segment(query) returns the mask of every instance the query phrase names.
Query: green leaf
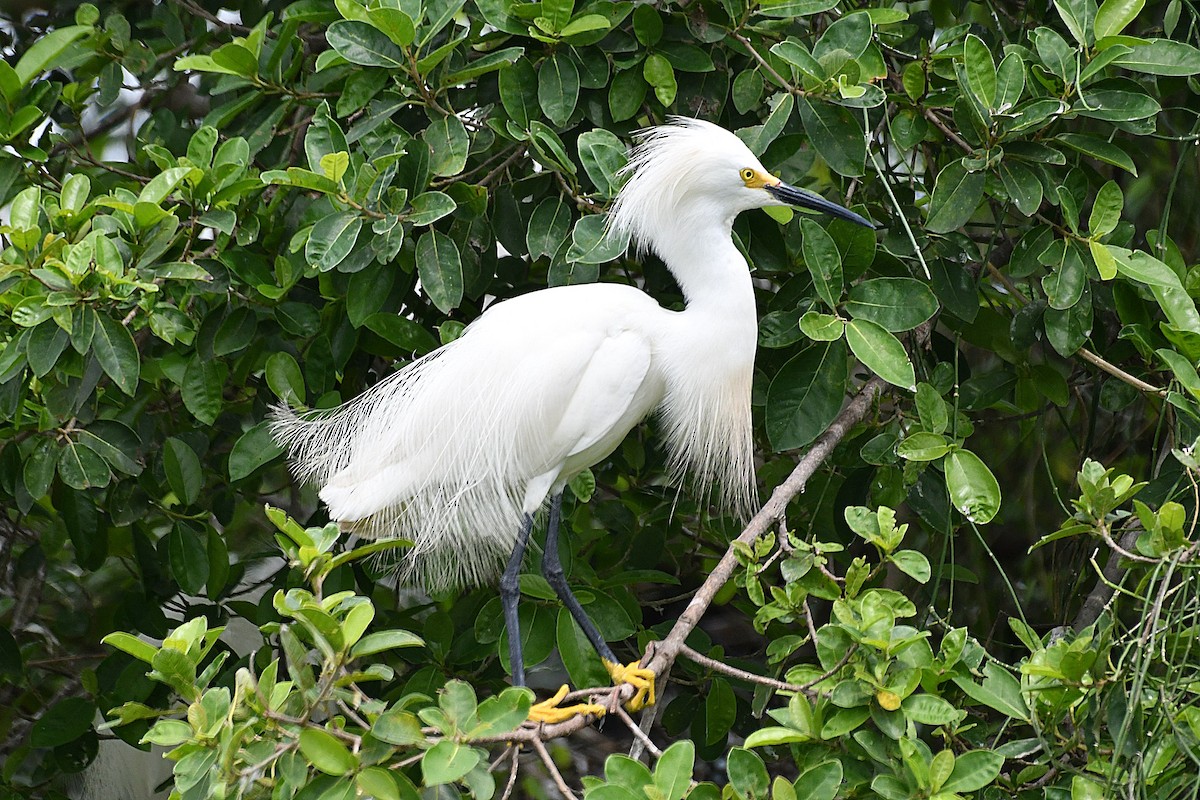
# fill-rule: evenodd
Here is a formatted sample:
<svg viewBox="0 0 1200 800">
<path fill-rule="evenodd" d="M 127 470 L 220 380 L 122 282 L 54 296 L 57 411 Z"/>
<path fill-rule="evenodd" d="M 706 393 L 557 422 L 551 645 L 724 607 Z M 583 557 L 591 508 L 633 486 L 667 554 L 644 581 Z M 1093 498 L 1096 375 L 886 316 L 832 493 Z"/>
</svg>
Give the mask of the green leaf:
<svg viewBox="0 0 1200 800">
<path fill-rule="evenodd" d="M 393 707 L 382 714 L 377 718 L 371 729 L 372 735 L 381 741 L 400 746 L 410 746 L 426 743 L 426 735 L 422 732 L 420 720 L 412 713 Z"/>
<path fill-rule="evenodd" d="M 828 427 L 842 407 L 848 371 L 845 342 L 838 340 L 825 345 L 812 346 L 791 359 L 781 368 L 768 389 L 766 407 L 766 428 L 773 450 L 782 451 L 800 448 L 809 444 Z"/>
<path fill-rule="evenodd" d="M 968 34 L 964 43 L 964 60 L 968 81 L 968 88 L 985 108 L 994 109 L 997 89 L 997 72 L 990 50 L 981 39 L 973 34 Z"/>
<path fill-rule="evenodd" d="M 197 535 L 196 531 L 182 523 L 177 523 L 167 535 L 168 561 L 172 575 L 182 591 L 191 594 L 198 594 L 204 586 L 210 571 L 206 541 Z"/>
<path fill-rule="evenodd" d="M 891 554 L 889 558 L 900 570 L 921 583 L 927 583 L 932 573 L 930 563 L 924 554 L 914 550 L 900 550 Z"/>
<path fill-rule="evenodd" d="M 108 634 L 102 639 L 102 643 L 128 654 L 148 664 L 152 663 L 154 655 L 159 649 L 131 634 L 123 632 L 114 632 Z"/>
<path fill-rule="evenodd" d="M 799 108 L 801 120 L 812 145 L 831 168 L 840 175 L 854 178 L 863 175 L 866 156 L 866 145 L 862 130 L 848 109 L 818 101 L 815 105 L 806 98 L 799 98 Z"/>
<path fill-rule="evenodd" d="M 1007 55 L 1002 59 L 997 69 L 996 82 L 996 91 L 993 109 L 999 112 L 1008 112 L 1020 101 L 1025 85 L 1025 66 L 1021 56 L 1014 52 Z"/>
<path fill-rule="evenodd" d="M 1118 34 L 1134 20 L 1144 7 L 1145 0 L 1105 0 L 1100 6 L 1095 16 L 1094 27 L 1095 38 L 1099 40 Z"/>
<path fill-rule="evenodd" d="M 810 219 L 802 216 L 800 223 L 802 234 L 802 253 L 818 295 L 831 308 L 836 308 L 841 298 L 844 288 L 844 283 L 840 253 L 833 239 L 822 226 Z"/>
<path fill-rule="evenodd" d="M 635 116 L 641 108 L 648 89 L 648 85 L 642 75 L 642 71 L 631 68 L 617 73 L 609 90 L 608 97 L 609 108 L 614 122 L 622 122 Z"/>
<path fill-rule="evenodd" d="M 67 440 L 60 450 L 57 465 L 58 474 L 66 485 L 78 490 L 107 486 L 112 474 L 102 458 L 93 451 L 72 440 Z"/>
<path fill-rule="evenodd" d="M 362 219 L 355 211 L 342 211 L 330 214 L 322 218 L 313 226 L 305 247 L 305 259 L 322 273 L 331 270 L 346 259 L 355 245 L 362 227 Z"/>
<path fill-rule="evenodd" d="M 163 459 L 164 471 L 171 490 L 182 503 L 189 506 L 198 499 L 203 488 L 204 482 L 203 471 L 198 457 L 193 449 L 178 438 L 170 437 L 163 443 Z"/>
<path fill-rule="evenodd" d="M 663 752 L 655 765 L 653 778 L 655 787 L 660 791 L 659 800 L 682 800 L 691 785 L 695 760 L 695 745 L 691 740 L 683 739 L 673 743 Z"/>
<path fill-rule="evenodd" d="M 530 257 L 535 259 L 556 254 L 566 239 L 570 231 L 572 213 L 570 208 L 557 194 L 542 200 L 531 215 L 526 237 L 527 250 Z"/>
<path fill-rule="evenodd" d="M 1155 351 L 1160 359 L 1170 368 L 1178 382 L 1195 397 L 1200 398 L 1200 376 L 1197 372 L 1195 365 L 1182 355 L 1172 350 L 1161 348 Z"/>
<path fill-rule="evenodd" d="M 947 725 L 953 723 L 959 719 L 960 713 L 952 704 L 940 697 L 928 694 L 921 693 L 911 695 L 905 698 L 901 705 L 901 709 L 907 718 L 916 722 L 929 725 Z"/>
<path fill-rule="evenodd" d="M 1097 194 L 1089 217 L 1088 228 L 1090 236 L 1094 237 L 1107 235 L 1115 229 L 1122 213 L 1124 200 L 1123 194 L 1118 184 L 1114 181 L 1110 180 L 1103 185 Z"/>
<path fill-rule="evenodd" d="M 367 9 L 367 17 L 370 24 L 384 33 L 394 44 L 404 47 L 411 45 L 415 37 L 413 19 L 401 9 L 384 6 Z"/>
<path fill-rule="evenodd" d="M 351 772 L 357 765 L 357 759 L 341 741 L 325 730 L 306 727 L 301 730 L 299 737 L 300 751 L 313 767 L 329 775 L 340 776 Z"/>
<path fill-rule="evenodd" d="M 426 226 L 454 212 L 458 206 L 449 195 L 439 191 L 427 191 L 416 196 L 411 202 L 411 211 L 406 218 L 415 227 Z"/>
<path fill-rule="evenodd" d="M 990 707 L 1013 718 L 1025 721 L 1029 721 L 1029 712 L 1022 693 L 1020 682 L 1003 668 L 990 661 L 983 668 L 985 679 L 981 685 L 975 683 L 970 676 L 957 675 L 952 678 L 955 684 L 974 700 Z"/>
<path fill-rule="evenodd" d="M 194 171 L 198 176 L 201 172 L 193 167 L 175 167 L 166 170 L 152 178 L 142 189 L 137 199 L 137 203 L 147 203 L 159 206 L 181 182 Z"/>
<path fill-rule="evenodd" d="M 1184 42 L 1167 39 L 1151 39 L 1142 44 L 1136 44 L 1131 52 L 1114 59 L 1112 63 L 1130 70 L 1152 75 L 1171 76 L 1189 76 L 1200 73 L 1200 49 Z"/>
<path fill-rule="evenodd" d="M 1138 174 L 1135 163 L 1129 155 L 1117 145 L 1098 137 L 1085 134 L 1073 133 L 1064 133 L 1058 135 L 1055 140 L 1080 153 L 1125 170 L 1136 177 Z"/>
<path fill-rule="evenodd" d="M 943 457 L 952 450 L 952 445 L 942 434 L 926 431 L 916 431 L 908 436 L 897 445 L 896 450 L 897 454 L 907 460 L 921 462 L 933 461 Z"/>
<path fill-rule="evenodd" d="M 602 685 L 607 681 L 608 676 L 603 664 L 581 629 L 565 608 L 560 608 L 557 613 L 555 638 L 558 650 L 571 683 L 580 686 Z"/>
<path fill-rule="evenodd" d="M 903 389 L 915 390 L 915 376 L 913 367 L 900 341 L 891 333 L 876 323 L 863 319 L 846 322 L 846 339 L 855 356 L 869 369 L 884 380 Z"/>
<path fill-rule="evenodd" d="M 188 364 L 184 373 L 182 387 L 182 397 L 185 407 L 201 422 L 207 425 L 213 424 L 222 409 L 224 384 L 228 373 L 228 367 L 222 361 L 201 357 L 197 354 Z"/>
<path fill-rule="evenodd" d="M 941 788 L 941 792 L 970 793 L 990 785 L 998 776 L 1004 762 L 1004 757 L 995 751 L 979 749 L 965 752 L 956 757 L 953 771 Z"/>
<path fill-rule="evenodd" d="M 418 240 L 416 248 L 416 262 L 423 290 L 438 309 L 447 314 L 462 302 L 464 291 L 464 276 L 459 250 L 454 240 L 446 235 L 431 229 Z"/>
<path fill-rule="evenodd" d="M 651 53 L 643 63 L 643 76 L 649 86 L 653 87 L 656 99 L 664 106 L 670 106 L 674 101 L 677 91 L 677 84 L 674 69 L 666 57 L 659 53 Z"/>
<path fill-rule="evenodd" d="M 705 716 L 704 744 L 708 745 L 725 742 L 736 718 L 737 700 L 728 681 L 720 677 L 713 677 L 704 698 Z"/>
<path fill-rule="evenodd" d="M 578 139 L 577 146 L 581 162 L 585 171 L 602 197 L 609 198 L 615 197 L 622 181 L 618 173 L 628 162 L 625 144 L 611 132 L 601 128 L 597 128 L 581 134 Z"/>
<path fill-rule="evenodd" d="M 1081 253 L 1075 244 L 1061 239 L 1056 239 L 1038 259 L 1052 270 L 1041 280 L 1050 308 L 1061 310 L 1071 308 L 1081 299 L 1087 280 L 1087 271 Z"/>
<path fill-rule="evenodd" d="M 805 770 L 795 781 L 796 796 L 805 800 L 833 800 L 842 784 L 843 776 L 843 768 L 841 762 L 834 760 L 828 760 L 815 765 Z"/>
<path fill-rule="evenodd" d="M 386 67 L 392 69 L 405 69 L 406 65 L 402 51 L 386 34 L 366 22 L 355 20 L 341 20 L 331 24 L 326 30 L 326 38 L 332 48 L 350 63 L 365 66 Z"/>
<path fill-rule="evenodd" d="M 1093 311 L 1089 288 L 1085 283 L 1083 292 L 1078 302 L 1068 309 L 1062 310 L 1051 308 L 1046 309 L 1043 319 L 1048 341 L 1057 352 L 1065 357 L 1073 354 L 1081 347 L 1090 334 L 1093 318 Z"/>
<path fill-rule="evenodd" d="M 1060 17 L 1076 42 L 1081 46 L 1088 46 L 1094 42 L 1093 28 L 1096 11 L 1095 0 L 1054 0 L 1055 7 Z"/>
<path fill-rule="evenodd" d="M 585 264 L 603 264 L 620 256 L 628 246 L 628 239 L 610 234 L 605 225 L 605 218 L 601 215 L 593 214 L 580 217 L 572 231 L 572 243 L 566 254 L 566 259 L 571 262 L 579 262 Z"/>
<path fill-rule="evenodd" d="M 538 102 L 545 116 L 558 128 L 566 125 L 574 111 L 579 98 L 580 84 L 578 69 L 572 60 L 564 53 L 558 53 L 543 61 L 538 71 Z"/>
<path fill-rule="evenodd" d="M 436 119 L 427 127 L 422 136 L 431 149 L 430 169 L 434 176 L 445 177 L 456 175 L 464 169 L 468 156 L 470 140 L 463 123 L 458 117 L 450 115 Z"/>
<path fill-rule="evenodd" d="M 769 777 L 765 764 L 757 754 L 747 749 L 736 747 L 728 751 L 726 767 L 731 787 L 743 797 L 766 798 L 769 786 Z"/>
<path fill-rule="evenodd" d="M 392 313 L 380 312 L 371 315 L 364 322 L 365 327 L 401 349 L 421 354 L 431 351 L 437 346 L 437 341 L 430 333 L 412 320 Z"/>
<path fill-rule="evenodd" d="M 36 77 L 57 65 L 56 61 L 75 41 L 95 30 L 89 25 L 74 25 L 56 29 L 41 36 L 29 46 L 13 68 L 21 86 L 27 85 Z"/>
<path fill-rule="evenodd" d="M 392 629 L 370 634 L 357 641 L 351 651 L 352 658 L 359 658 L 393 649 L 407 647 L 419 647 L 424 645 L 424 639 L 408 631 L 396 629 Z"/>
<path fill-rule="evenodd" d="M 942 169 L 937 176 L 932 196 L 929 205 L 929 215 L 926 225 L 927 229 L 936 233 L 947 233 L 963 226 L 971 217 L 982 200 L 985 176 L 982 172 L 968 172 L 963 166 L 961 161 L 955 160 Z"/>
<path fill-rule="evenodd" d="M 998 165 L 997 170 L 1005 191 L 1021 213 L 1031 217 L 1040 208 L 1043 198 L 1043 185 L 1033 170 L 1021 163 L 1014 160 L 1004 160 Z"/>
<path fill-rule="evenodd" d="M 994 518 L 1001 505 L 1001 492 L 996 478 L 980 458 L 968 450 L 956 450 L 945 457 L 943 464 L 951 500 L 956 508 L 973 523 L 986 524 Z"/>
<path fill-rule="evenodd" d="M 1114 258 L 1118 271 L 1127 277 L 1146 285 L 1170 288 L 1183 288 L 1178 275 L 1164 262 L 1143 251 L 1136 250 L 1132 251 L 1113 246 L 1106 246 L 1109 252 Z"/>
<path fill-rule="evenodd" d="M 92 350 L 104 371 L 118 388 L 127 395 L 133 396 L 138 384 L 140 372 L 140 359 L 137 347 L 131 334 L 127 328 L 107 315 L 101 314 L 97 318 L 98 323 L 91 342 Z"/>
<path fill-rule="evenodd" d="M 444 739 L 425 752 L 421 760 L 421 769 L 425 784 L 429 786 L 451 783 L 460 779 L 473 769 L 480 762 L 480 752 L 470 746 Z"/>
<path fill-rule="evenodd" d="M 844 335 L 845 324 L 843 320 L 833 315 L 811 311 L 807 311 L 799 321 L 799 328 L 804 335 L 815 341 L 836 341 Z"/>
<path fill-rule="evenodd" d="M 922 282 L 909 278 L 875 278 L 857 284 L 851 288 L 844 309 L 855 318 L 869 320 L 892 332 L 912 330 L 932 317 L 938 308 L 938 302 L 932 291 Z"/>
<path fill-rule="evenodd" d="M 284 451 L 270 432 L 269 423 L 265 421 L 257 424 L 241 435 L 232 447 L 228 462 L 229 477 L 231 482 L 241 480 L 249 476 L 260 467 L 276 459 Z"/>
<path fill-rule="evenodd" d="M 498 85 L 501 101 L 505 111 L 522 129 L 527 129 L 531 120 L 537 112 L 537 74 L 529 60 L 521 57 L 511 66 L 500 71 L 498 78 Z"/>
<path fill-rule="evenodd" d="M 1088 240 L 1089 250 L 1092 256 L 1098 272 L 1102 280 L 1110 280 L 1117 275 L 1118 272 L 1115 259 L 1106 246 L 1095 240 Z"/>
<path fill-rule="evenodd" d="M 45 710 L 33 725 L 29 734 L 29 744 L 34 747 L 45 748 L 57 747 L 74 741 L 91 729 L 96 710 L 95 705 L 83 698 L 72 697 L 58 701 Z"/>
<path fill-rule="evenodd" d="M 265 369 L 265 375 L 268 385 L 275 394 L 281 400 L 290 405 L 303 404 L 306 398 L 304 379 L 298 363 L 290 353 L 280 351 L 272 354 L 267 358 Z"/>
</svg>

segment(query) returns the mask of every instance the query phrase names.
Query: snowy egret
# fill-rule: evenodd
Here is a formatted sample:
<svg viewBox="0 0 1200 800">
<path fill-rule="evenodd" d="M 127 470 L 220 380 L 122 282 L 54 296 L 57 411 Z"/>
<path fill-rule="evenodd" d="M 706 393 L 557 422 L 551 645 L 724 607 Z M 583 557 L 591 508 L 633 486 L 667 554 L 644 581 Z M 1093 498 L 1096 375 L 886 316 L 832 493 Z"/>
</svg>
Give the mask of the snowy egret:
<svg viewBox="0 0 1200 800">
<path fill-rule="evenodd" d="M 404 558 L 403 573 L 432 589 L 478 584 L 503 570 L 500 585 L 514 685 L 525 685 L 517 617 L 518 577 L 536 514 L 551 498 L 542 572 L 599 654 L 614 681 L 634 684 L 633 710 L 654 701 L 654 674 L 633 664 L 622 666 L 570 591 L 557 554 L 562 491 L 572 477 L 608 456 L 634 426 L 654 410 L 661 416 L 676 479 L 689 472 L 701 486 L 716 485 L 727 509 L 746 517 L 754 495 L 751 419 L 751 383 L 757 336 L 757 314 L 749 269 L 730 236 L 734 219 L 741 211 L 772 205 L 795 205 L 874 227 L 861 216 L 772 176 L 739 138 L 714 124 L 680 117 L 641 133 L 609 221 L 609 230 L 659 254 L 686 296 L 685 311 L 668 311 L 636 287 L 605 283 L 548 288 L 498 303 L 473 322 L 459 339 L 412 363 L 339 408 L 315 418 L 301 418 L 284 408 L 276 411 L 272 431 L 289 452 L 298 478 L 316 483 L 331 516 L 346 531 L 372 538 L 401 537 L 414 541 Z M 580 712 L 603 713 L 598 705 L 557 708 L 560 695 L 535 706 L 532 719 L 552 722 Z"/>
</svg>

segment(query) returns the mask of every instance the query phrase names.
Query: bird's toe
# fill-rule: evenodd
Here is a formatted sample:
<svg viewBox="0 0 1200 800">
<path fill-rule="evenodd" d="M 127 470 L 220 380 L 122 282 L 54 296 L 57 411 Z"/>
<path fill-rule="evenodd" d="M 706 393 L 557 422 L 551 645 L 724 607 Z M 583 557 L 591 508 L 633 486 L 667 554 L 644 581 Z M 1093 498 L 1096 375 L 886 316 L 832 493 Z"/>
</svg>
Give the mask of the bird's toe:
<svg viewBox="0 0 1200 800">
<path fill-rule="evenodd" d="M 607 712 L 602 705 L 587 703 L 580 703 L 563 707 L 559 705 L 568 693 L 568 686 L 564 684 L 551 698 L 535 704 L 531 707 L 528 720 L 535 723 L 554 724 L 566 721 L 576 716 L 585 715 L 602 716 Z"/>
<path fill-rule="evenodd" d="M 628 683 L 636 688 L 635 694 L 626 704 L 626 708 L 631 711 L 640 711 L 643 707 L 655 704 L 655 686 L 656 674 L 652 670 L 640 666 L 638 660 L 626 665 L 615 663 L 605 663 L 610 675 L 615 684 Z"/>
</svg>

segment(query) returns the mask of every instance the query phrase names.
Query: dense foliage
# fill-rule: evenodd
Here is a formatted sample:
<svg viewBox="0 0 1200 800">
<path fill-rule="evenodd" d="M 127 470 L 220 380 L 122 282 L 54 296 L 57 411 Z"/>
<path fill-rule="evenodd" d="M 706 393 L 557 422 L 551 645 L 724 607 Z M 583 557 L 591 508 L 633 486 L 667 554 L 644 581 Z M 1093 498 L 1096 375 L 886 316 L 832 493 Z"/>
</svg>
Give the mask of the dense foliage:
<svg viewBox="0 0 1200 800">
<path fill-rule="evenodd" d="M 554 796 L 559 776 L 591 798 L 1194 797 L 1200 782 L 1196 534 L 1200 335 L 1196 209 L 1200 19 L 1180 0 L 861 4 L 834 0 L 685 0 L 659 3 L 490 0 L 167 0 L 158 3 L 49 1 L 0 11 L 0 556 L 0 796 L 57 797 L 108 737 L 172 747 L 178 798 L 495 797 L 511 791 L 505 735 L 526 716 L 530 694 L 506 688 L 506 643 L 494 588 L 430 598 L 390 586 L 386 562 L 337 538 L 310 489 L 296 488 L 263 420 L 274 402 L 328 408 L 457 335 L 489 303 L 541 287 L 604 280 L 638 284 L 669 308 L 683 300 L 662 264 L 605 237 L 603 213 L 618 189 L 633 131 L 681 113 L 734 129 L 771 170 L 881 221 L 879 234 L 838 221 L 745 213 L 734 230 L 753 267 L 761 317 L 755 396 L 760 492 L 765 499 L 857 393 L 871 400 L 769 534 L 734 546 L 739 565 L 663 683 L 651 740 L 674 743 L 646 766 L 620 754 L 634 737 L 614 718 L 601 748 L 561 737 L 510 764 L 521 795 Z M 672 489 L 653 420 L 574 484 L 566 505 L 568 574 L 606 638 L 631 660 L 666 632 L 742 527 L 699 503 L 709 492 Z M 544 685 L 604 686 L 608 677 L 542 578 L 526 574 L 521 614 L 526 656 Z M 216 634 L 231 619 L 262 627 L 262 641 L 235 651 Z M 122 723 L 98 732 L 97 711 Z"/>
</svg>

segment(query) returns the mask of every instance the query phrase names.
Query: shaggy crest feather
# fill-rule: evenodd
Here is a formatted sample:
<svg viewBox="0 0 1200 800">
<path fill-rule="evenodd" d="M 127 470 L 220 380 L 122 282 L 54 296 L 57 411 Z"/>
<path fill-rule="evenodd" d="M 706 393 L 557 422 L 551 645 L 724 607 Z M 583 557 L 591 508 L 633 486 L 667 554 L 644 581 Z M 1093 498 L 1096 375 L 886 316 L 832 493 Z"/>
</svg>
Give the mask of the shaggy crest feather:
<svg viewBox="0 0 1200 800">
<path fill-rule="evenodd" d="M 667 231 L 680 224 L 682 212 L 693 204 L 688 200 L 713 172 L 714 154 L 719 154 L 722 162 L 733 159 L 745 166 L 760 166 L 758 160 L 738 137 L 723 128 L 702 120 L 673 116 L 670 124 L 641 130 L 636 133 L 638 143 L 620 174 L 628 176 L 609 214 L 608 229 L 620 236 L 628 236 L 640 252 L 655 248 L 656 241 Z"/>
</svg>

